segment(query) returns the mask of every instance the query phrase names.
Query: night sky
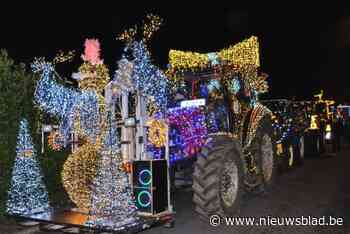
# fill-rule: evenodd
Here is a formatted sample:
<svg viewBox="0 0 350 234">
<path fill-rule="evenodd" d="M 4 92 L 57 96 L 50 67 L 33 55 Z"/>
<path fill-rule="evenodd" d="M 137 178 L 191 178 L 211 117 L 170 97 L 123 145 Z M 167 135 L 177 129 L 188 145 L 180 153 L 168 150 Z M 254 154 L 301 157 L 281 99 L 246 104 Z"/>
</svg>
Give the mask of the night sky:
<svg viewBox="0 0 350 234">
<path fill-rule="evenodd" d="M 123 44 L 115 40 L 117 34 L 142 20 L 147 13 L 159 14 L 164 20 L 164 25 L 151 42 L 151 50 L 155 64 L 165 69 L 167 62 L 169 49 L 191 50 L 201 52 L 207 52 L 216 51 L 254 35 L 259 37 L 261 48 L 261 70 L 269 74 L 270 92 L 266 97 L 273 98 L 288 98 L 295 97 L 300 100 L 309 99 L 322 88 L 326 91 L 324 96 L 336 98 L 339 102 L 350 101 L 350 81 L 349 77 L 350 69 L 350 9 L 328 7 L 323 9 L 290 7 L 282 9 L 258 10 L 245 10 L 237 9 L 235 4 L 217 5 L 212 2 L 209 6 L 171 5 L 158 7 L 142 6 L 134 0 L 129 6 L 124 5 L 106 6 L 95 2 L 87 7 L 77 7 L 61 4 L 54 7 L 51 3 L 44 6 L 11 6 L 2 9 L 1 19 L 0 48 L 7 49 L 11 57 L 17 62 L 24 62 L 28 64 L 35 56 L 44 56 L 51 58 L 60 50 L 75 50 L 80 55 L 83 50 L 83 45 L 85 38 L 99 38 L 102 45 L 102 55 L 109 68 L 113 71 L 117 68 L 116 62 L 121 56 Z M 62 72 L 68 74 L 76 70 L 81 60 L 78 55 L 73 64 L 61 67 Z"/>
</svg>

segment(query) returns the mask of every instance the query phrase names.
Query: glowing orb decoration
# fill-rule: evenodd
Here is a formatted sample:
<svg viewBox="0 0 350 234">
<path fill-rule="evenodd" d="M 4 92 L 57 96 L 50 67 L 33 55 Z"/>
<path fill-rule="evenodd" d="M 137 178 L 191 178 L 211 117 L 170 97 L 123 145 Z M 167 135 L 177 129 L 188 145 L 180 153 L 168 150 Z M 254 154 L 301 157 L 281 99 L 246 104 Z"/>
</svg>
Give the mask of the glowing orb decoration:
<svg viewBox="0 0 350 234">
<path fill-rule="evenodd" d="M 62 172 L 62 179 L 64 187 L 68 194 L 70 198 L 76 205 L 80 209 L 87 212 L 91 206 L 91 184 L 96 175 L 98 155 L 96 150 L 94 146 L 88 143 L 87 143 L 80 147 L 77 151 L 70 155 L 64 164 Z"/>
</svg>

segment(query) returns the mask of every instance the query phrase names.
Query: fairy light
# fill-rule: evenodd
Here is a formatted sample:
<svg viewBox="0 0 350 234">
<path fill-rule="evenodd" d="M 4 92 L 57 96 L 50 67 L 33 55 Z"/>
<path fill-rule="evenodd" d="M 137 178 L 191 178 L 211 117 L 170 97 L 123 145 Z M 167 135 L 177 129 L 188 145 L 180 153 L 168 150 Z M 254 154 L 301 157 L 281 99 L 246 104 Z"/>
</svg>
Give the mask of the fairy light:
<svg viewBox="0 0 350 234">
<path fill-rule="evenodd" d="M 234 45 L 226 49 L 221 50 L 220 52 L 214 53 L 203 54 L 194 52 L 186 52 L 175 50 L 170 50 L 169 55 L 169 60 L 171 69 L 179 71 L 188 71 L 186 70 L 196 71 L 211 67 L 211 65 L 216 65 L 220 63 L 224 63 L 229 65 L 233 64 L 241 66 L 252 65 L 256 67 L 260 67 L 259 54 L 259 45 L 257 37 L 252 37 Z"/>
<path fill-rule="evenodd" d="M 63 185 L 68 194 L 70 198 L 82 211 L 87 212 L 91 209 L 91 183 L 95 177 L 96 173 L 98 157 L 97 150 L 94 144 L 85 143 L 85 144 L 78 148 L 74 153 L 69 156 L 63 166 L 63 169 L 61 174 L 62 178 Z"/>
<path fill-rule="evenodd" d="M 200 149 L 205 143 L 207 135 L 207 129 L 205 121 L 205 117 L 204 114 L 200 108 L 173 108 L 169 110 L 168 117 L 169 125 L 179 129 L 180 134 L 183 139 L 183 143 L 181 147 L 185 157 L 192 156 L 200 150 Z"/>
<path fill-rule="evenodd" d="M 146 19 L 143 24 L 143 38 L 146 42 L 147 41 L 152 37 L 155 32 L 159 30 L 159 29 L 163 23 L 163 19 L 160 17 L 156 15 L 152 14 L 148 14 L 146 17 Z"/>
<path fill-rule="evenodd" d="M 107 124 L 108 109 L 105 98 L 102 93 L 109 79 L 108 70 L 100 57 L 100 45 L 97 39 L 88 39 L 85 43 L 85 49 L 82 58 L 85 62 L 80 66 L 79 72 L 72 75 L 78 82 L 80 89 L 76 90 L 67 88 L 57 83 L 53 78 L 56 73 L 52 63 L 47 62 L 43 59 L 36 59 L 32 65 L 33 72 L 41 72 L 41 76 L 35 94 L 36 103 L 46 112 L 52 115 L 60 117 L 60 131 L 66 142 L 70 136 L 70 133 L 74 132 L 83 144 L 67 158 L 61 173 L 63 185 L 69 197 L 81 211 L 86 212 L 92 215 L 97 215 L 104 212 L 103 208 L 98 203 L 103 200 L 103 188 L 99 187 L 100 181 L 110 180 L 116 188 L 118 186 L 117 194 L 119 198 L 127 203 L 114 203 L 113 208 L 119 216 L 114 218 L 114 226 L 117 225 L 116 218 L 120 218 L 120 222 L 133 219 L 132 214 L 128 212 L 134 206 L 128 201 L 132 200 L 130 192 L 125 191 L 130 184 L 127 180 L 128 176 L 124 174 L 117 176 L 115 181 L 104 173 L 111 168 L 101 168 L 97 171 L 100 162 L 108 159 L 106 155 L 112 154 L 120 159 L 119 152 L 119 145 L 120 143 L 118 138 L 108 138 L 108 133 L 112 132 L 113 137 L 117 135 L 116 129 L 111 130 L 111 126 Z M 108 222 L 102 222 L 100 216 L 90 225 L 100 225 L 101 222 L 109 226 Z M 113 167 L 113 169 L 124 173 L 122 162 L 118 162 L 118 167 Z M 131 74 L 124 74 L 125 70 L 120 70 L 117 77 L 128 76 Z M 97 189 L 101 191 L 95 193 Z"/>
<path fill-rule="evenodd" d="M 51 149 L 55 151 L 58 151 L 62 149 L 63 145 L 63 141 L 62 137 L 59 132 L 60 131 L 51 131 L 48 137 L 48 144 Z"/>
<path fill-rule="evenodd" d="M 133 82 L 137 89 L 141 91 L 143 95 L 147 96 L 148 103 L 154 102 L 154 103 L 159 111 L 164 112 L 166 108 L 167 104 L 167 79 L 165 75 L 162 71 L 152 64 L 149 52 L 146 47 L 142 41 L 140 42 L 133 42 L 131 48 L 135 59 L 133 60 L 134 68 L 132 78 Z"/>
<path fill-rule="evenodd" d="M 148 135 L 148 139 L 152 145 L 153 144 L 156 148 L 164 147 L 166 143 L 167 129 L 167 127 L 165 123 L 160 120 L 154 119 L 150 120 L 149 120 L 147 124 L 149 126 Z"/>
<path fill-rule="evenodd" d="M 44 184 L 41 170 L 37 161 L 36 154 L 28 127 L 28 121 L 24 118 L 20 123 L 20 127 L 17 139 L 17 143 L 16 152 L 17 154 L 13 168 L 10 189 L 8 192 L 8 198 L 6 208 L 7 213 L 12 214 L 28 215 L 48 211 L 50 208 L 48 196 L 48 193 Z"/>
<path fill-rule="evenodd" d="M 99 228 L 112 229 L 112 230 L 124 225 L 136 222 L 138 220 L 135 216 L 136 208 L 131 192 L 129 177 L 123 168 L 123 160 L 120 149 L 117 126 L 114 116 L 112 116 L 111 112 L 107 112 L 107 127 L 103 139 L 103 146 L 100 151 L 100 155 L 98 162 L 98 169 L 97 174 L 93 181 L 92 186 L 93 188 L 91 196 L 91 206 L 86 224 L 86 225 Z"/>
<path fill-rule="evenodd" d="M 59 52 L 55 57 L 53 60 L 53 63 L 56 64 L 65 62 L 70 61 L 72 61 L 75 55 L 75 51 L 73 50 L 74 51 L 70 51 L 66 53 L 62 51 L 59 51 Z"/>
</svg>

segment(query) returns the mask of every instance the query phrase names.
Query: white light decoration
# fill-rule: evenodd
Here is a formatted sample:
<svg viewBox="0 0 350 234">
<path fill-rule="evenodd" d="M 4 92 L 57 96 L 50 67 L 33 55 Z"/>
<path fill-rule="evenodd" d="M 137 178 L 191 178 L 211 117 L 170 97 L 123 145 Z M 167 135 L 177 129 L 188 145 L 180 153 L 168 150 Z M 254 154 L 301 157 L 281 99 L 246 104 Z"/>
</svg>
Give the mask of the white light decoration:
<svg viewBox="0 0 350 234">
<path fill-rule="evenodd" d="M 26 119 L 23 119 L 20 123 L 20 127 L 17 140 L 16 154 L 17 153 L 13 169 L 10 189 L 8 193 L 7 208 L 6 206 L 7 213 L 11 214 L 28 215 L 45 212 L 49 211 L 50 208 L 47 190 L 43 182 L 43 179 L 39 165 L 37 161 L 36 154 L 28 128 L 28 123 Z"/>
</svg>

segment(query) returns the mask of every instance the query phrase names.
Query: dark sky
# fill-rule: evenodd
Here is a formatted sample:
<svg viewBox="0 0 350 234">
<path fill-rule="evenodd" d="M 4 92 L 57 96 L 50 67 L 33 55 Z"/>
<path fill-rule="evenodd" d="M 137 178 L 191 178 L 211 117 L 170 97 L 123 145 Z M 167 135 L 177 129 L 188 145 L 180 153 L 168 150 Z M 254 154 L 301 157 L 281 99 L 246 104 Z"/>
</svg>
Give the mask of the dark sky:
<svg viewBox="0 0 350 234">
<path fill-rule="evenodd" d="M 19 62 L 29 62 L 36 56 L 44 56 L 52 58 L 58 50 L 76 50 L 80 56 L 85 38 L 89 37 L 100 38 L 103 56 L 112 71 L 116 68 L 116 61 L 121 57 L 122 44 L 115 40 L 116 35 L 125 29 L 141 21 L 147 12 L 159 14 L 165 21 L 164 25 L 151 42 L 151 48 L 155 63 L 164 68 L 167 63 L 169 49 L 193 50 L 201 52 L 215 51 L 253 35 L 258 36 L 261 44 L 261 58 L 262 70 L 269 74 L 270 92 L 268 97 L 281 98 L 295 96 L 300 99 L 310 99 L 320 88 L 324 89 L 327 96 L 350 101 L 350 83 L 349 79 L 350 65 L 350 10 L 342 7 L 309 8 L 287 7 L 278 9 L 262 10 L 247 10 L 237 9 L 235 4 L 217 5 L 212 2 L 210 6 L 170 5 L 158 7 L 142 6 L 134 0 L 129 6 L 102 6 L 95 1 L 93 5 L 74 7 L 63 3 L 55 6 L 51 3 L 46 5 L 28 6 L 21 5 L 20 10 L 17 6 L 2 8 L 1 21 L 0 48 L 6 48 L 12 58 Z M 75 64 L 61 69 L 72 72 L 80 61 L 78 55 Z"/>
</svg>

